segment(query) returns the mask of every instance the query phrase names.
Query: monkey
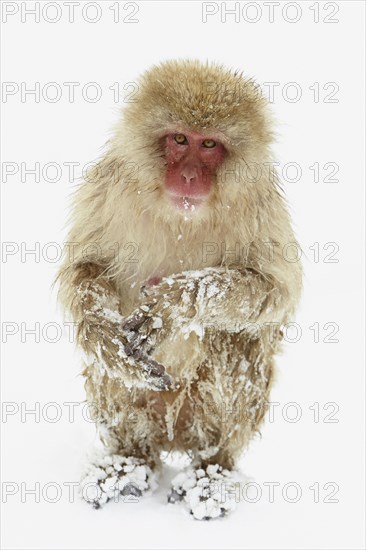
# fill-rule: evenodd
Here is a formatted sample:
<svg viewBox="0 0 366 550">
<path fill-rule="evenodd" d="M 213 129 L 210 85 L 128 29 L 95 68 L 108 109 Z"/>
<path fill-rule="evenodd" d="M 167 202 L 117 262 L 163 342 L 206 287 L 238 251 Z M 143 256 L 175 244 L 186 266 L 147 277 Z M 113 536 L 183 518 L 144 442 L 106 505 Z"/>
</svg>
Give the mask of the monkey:
<svg viewBox="0 0 366 550">
<path fill-rule="evenodd" d="M 196 520 L 225 516 L 235 504 L 221 489 L 234 481 L 238 461 L 251 440 L 258 434 L 264 418 L 275 373 L 275 357 L 281 349 L 283 327 L 295 313 L 302 292 L 302 268 L 297 257 L 289 254 L 289 247 L 298 247 L 281 184 L 275 171 L 271 147 L 274 137 L 272 116 L 267 101 L 251 78 L 217 63 L 188 60 L 169 60 L 152 67 L 139 78 L 135 100 L 126 105 L 102 156 L 75 192 L 65 256 L 58 274 L 60 302 L 77 325 L 77 341 L 84 354 L 83 370 L 87 401 L 97 406 L 96 425 L 104 449 L 88 467 L 85 479 L 97 486 L 96 496 L 87 499 L 96 509 L 110 500 L 115 494 L 141 496 L 155 488 L 164 453 L 179 452 L 189 456 L 190 464 L 173 479 L 167 502 L 183 502 Z"/>
</svg>

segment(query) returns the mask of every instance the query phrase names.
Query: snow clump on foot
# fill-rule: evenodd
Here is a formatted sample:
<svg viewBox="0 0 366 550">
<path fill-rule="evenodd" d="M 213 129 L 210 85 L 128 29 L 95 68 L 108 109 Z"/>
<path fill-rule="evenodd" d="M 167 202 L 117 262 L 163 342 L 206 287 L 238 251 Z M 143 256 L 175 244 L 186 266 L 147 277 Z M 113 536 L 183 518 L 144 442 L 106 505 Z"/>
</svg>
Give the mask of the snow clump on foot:
<svg viewBox="0 0 366 550">
<path fill-rule="evenodd" d="M 173 503 L 184 500 L 194 518 L 198 520 L 207 520 L 224 516 L 236 507 L 236 473 L 223 468 L 217 464 L 213 465 L 208 465 L 206 469 L 202 468 L 195 469 L 191 467 L 175 476 L 172 481 L 172 489 L 168 497 L 168 502 Z"/>
<path fill-rule="evenodd" d="M 135 502 L 144 494 L 149 494 L 157 488 L 157 479 L 156 475 L 146 463 L 143 459 L 132 457 L 125 457 L 117 454 L 113 454 L 97 458 L 89 465 L 82 480 L 81 487 L 81 496 L 87 502 L 93 505 L 94 508 L 98 509 L 111 500 L 118 502 L 121 500 L 127 502 Z"/>
</svg>

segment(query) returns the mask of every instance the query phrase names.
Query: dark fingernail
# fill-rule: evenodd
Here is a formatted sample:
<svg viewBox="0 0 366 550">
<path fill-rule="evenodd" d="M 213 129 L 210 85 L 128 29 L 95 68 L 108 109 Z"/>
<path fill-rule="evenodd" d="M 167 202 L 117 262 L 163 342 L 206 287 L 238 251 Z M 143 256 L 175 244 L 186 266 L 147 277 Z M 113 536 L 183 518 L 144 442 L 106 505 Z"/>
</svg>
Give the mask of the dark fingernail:
<svg viewBox="0 0 366 550">
<path fill-rule="evenodd" d="M 148 366 L 150 370 L 151 373 L 156 375 L 159 376 L 163 375 L 165 371 L 164 367 L 160 364 L 157 362 L 153 360 L 149 360 L 148 362 Z"/>
<path fill-rule="evenodd" d="M 167 388 L 170 387 L 172 383 L 172 379 L 169 375 L 165 373 L 161 378 L 162 383 L 166 389 Z"/>
</svg>

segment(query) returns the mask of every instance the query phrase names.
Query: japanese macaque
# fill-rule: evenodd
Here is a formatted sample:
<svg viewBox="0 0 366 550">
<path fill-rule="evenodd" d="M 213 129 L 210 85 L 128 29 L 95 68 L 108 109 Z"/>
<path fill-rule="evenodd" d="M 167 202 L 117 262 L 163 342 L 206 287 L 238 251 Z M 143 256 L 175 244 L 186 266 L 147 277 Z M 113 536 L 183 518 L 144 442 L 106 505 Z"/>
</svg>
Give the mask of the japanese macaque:
<svg viewBox="0 0 366 550">
<path fill-rule="evenodd" d="M 274 356 L 279 349 L 282 336 L 281 327 L 292 317 L 300 296 L 301 270 L 289 217 L 275 171 L 270 146 L 273 136 L 265 99 L 252 81 L 219 65 L 192 61 L 171 61 L 152 68 L 140 79 L 135 101 L 127 105 L 102 158 L 76 191 L 71 230 L 59 277 L 61 302 L 77 324 L 78 343 L 85 352 L 84 371 L 87 400 L 97 407 L 96 424 L 106 452 L 91 465 L 86 479 L 97 484 L 96 496 L 90 499 L 96 508 L 118 494 L 142 495 L 154 486 L 154 472 L 160 469 L 162 451 L 181 451 L 193 459 L 188 469 L 174 478 L 168 501 L 183 501 L 197 520 L 221 516 L 234 506 L 230 494 L 219 489 L 234 479 L 238 458 L 261 426 L 274 376 Z"/>
</svg>

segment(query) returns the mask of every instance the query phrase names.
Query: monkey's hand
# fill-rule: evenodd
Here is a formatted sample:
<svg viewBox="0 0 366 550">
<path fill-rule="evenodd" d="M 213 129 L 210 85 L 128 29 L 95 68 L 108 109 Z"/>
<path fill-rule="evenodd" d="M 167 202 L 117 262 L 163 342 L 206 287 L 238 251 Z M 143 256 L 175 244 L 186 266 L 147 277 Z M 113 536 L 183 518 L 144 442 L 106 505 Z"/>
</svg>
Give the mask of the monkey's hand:
<svg viewBox="0 0 366 550">
<path fill-rule="evenodd" d="M 108 293 L 104 287 L 93 282 L 80 285 L 77 292 L 83 308 L 82 320 L 78 325 L 78 341 L 87 353 L 88 360 L 103 369 L 109 377 L 119 379 L 128 387 L 137 387 L 148 388 L 156 391 L 169 389 L 172 383 L 172 379 L 165 371 L 163 366 L 149 357 L 148 353 L 152 340 L 147 338 L 146 332 L 135 335 L 142 317 L 137 313 L 125 319 L 119 312 L 118 298 Z"/>
<path fill-rule="evenodd" d="M 165 329 L 182 330 L 188 333 L 194 331 L 203 334 L 205 327 L 214 324 L 232 332 L 240 331 L 243 323 L 264 322 L 277 320 L 281 323 L 284 315 L 282 294 L 280 288 L 271 280 L 251 269 L 230 269 L 220 268 L 207 268 L 197 271 L 189 271 L 163 278 L 160 283 L 154 286 L 147 286 L 142 289 L 142 299 L 146 300 L 152 313 L 161 317 Z"/>
</svg>

